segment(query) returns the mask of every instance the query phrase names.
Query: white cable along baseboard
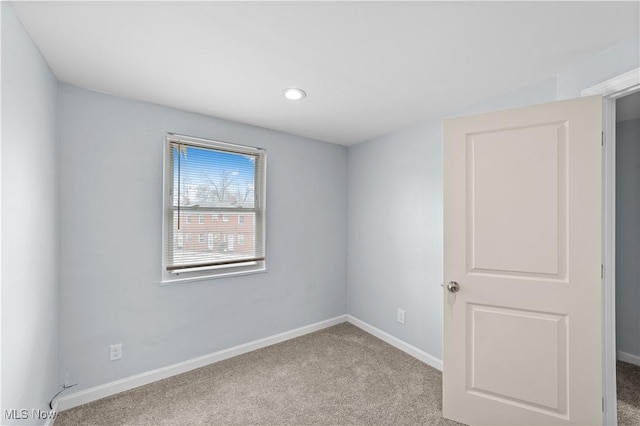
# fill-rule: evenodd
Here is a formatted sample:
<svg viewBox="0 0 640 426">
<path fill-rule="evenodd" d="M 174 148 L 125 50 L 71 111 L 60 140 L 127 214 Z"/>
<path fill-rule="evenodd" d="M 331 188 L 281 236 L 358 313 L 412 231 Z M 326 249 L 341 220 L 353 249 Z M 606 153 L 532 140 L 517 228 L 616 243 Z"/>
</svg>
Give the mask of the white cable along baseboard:
<svg viewBox="0 0 640 426">
<path fill-rule="evenodd" d="M 56 401 L 58 411 L 65 410 L 128 390 L 183 373 L 233 357 L 289 340 L 304 335 L 342 323 L 347 322 L 379 338 L 389 344 L 431 366 L 442 371 L 442 360 L 415 347 L 367 323 L 349 315 L 343 315 L 333 318 L 237 346 L 185 361 L 86 389 L 63 396 Z"/>
<path fill-rule="evenodd" d="M 55 416 L 50 416 L 49 418 L 48 416 L 43 426 L 53 426 L 55 421 Z M 55 400 L 52 404 L 52 410 L 49 412 L 56 413 L 59 411 L 59 404 L 57 400 Z"/>
</svg>

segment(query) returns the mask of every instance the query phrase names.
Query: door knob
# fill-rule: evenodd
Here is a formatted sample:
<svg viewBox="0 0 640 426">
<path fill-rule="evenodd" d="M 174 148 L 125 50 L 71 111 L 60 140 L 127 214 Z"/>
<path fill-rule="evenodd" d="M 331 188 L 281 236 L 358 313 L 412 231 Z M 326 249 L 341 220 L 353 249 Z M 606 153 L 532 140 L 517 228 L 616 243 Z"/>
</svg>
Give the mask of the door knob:
<svg viewBox="0 0 640 426">
<path fill-rule="evenodd" d="M 447 284 L 447 290 L 452 293 L 456 293 L 459 291 L 460 287 L 458 283 L 454 281 L 452 281 Z"/>
</svg>

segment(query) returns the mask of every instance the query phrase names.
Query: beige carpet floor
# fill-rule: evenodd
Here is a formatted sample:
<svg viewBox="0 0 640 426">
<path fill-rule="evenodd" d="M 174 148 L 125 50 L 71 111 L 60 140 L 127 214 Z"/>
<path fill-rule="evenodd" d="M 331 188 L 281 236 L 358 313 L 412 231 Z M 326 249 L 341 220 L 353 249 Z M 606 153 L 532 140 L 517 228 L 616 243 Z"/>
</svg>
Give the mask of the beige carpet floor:
<svg viewBox="0 0 640 426">
<path fill-rule="evenodd" d="M 627 363 L 618 361 L 617 366 L 617 384 L 618 426 L 636 426 L 640 425 L 640 367 Z"/>
<path fill-rule="evenodd" d="M 458 425 L 441 417 L 441 373 L 356 327 L 346 323 L 214 364 L 62 412 L 55 422 L 55 426 L 74 425 L 348 425 Z"/>
<path fill-rule="evenodd" d="M 346 323 L 214 364 L 59 413 L 54 425 L 348 425 L 460 425 L 441 417 L 441 373 L 352 325 Z M 617 370 L 618 396 L 618 422 L 620 426 L 640 426 L 640 367 L 618 361 Z"/>
</svg>

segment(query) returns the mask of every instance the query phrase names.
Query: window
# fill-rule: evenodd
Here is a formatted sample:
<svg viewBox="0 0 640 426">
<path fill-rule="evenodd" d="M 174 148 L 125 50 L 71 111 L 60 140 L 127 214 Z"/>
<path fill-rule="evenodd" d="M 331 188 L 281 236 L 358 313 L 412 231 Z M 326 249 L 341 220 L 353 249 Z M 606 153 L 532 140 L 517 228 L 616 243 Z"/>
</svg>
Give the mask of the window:
<svg viewBox="0 0 640 426">
<path fill-rule="evenodd" d="M 266 154 L 263 149 L 176 135 L 168 134 L 166 140 L 165 169 L 165 196 L 163 262 L 162 281 L 169 281 L 261 271 L 265 269 L 265 176 Z M 189 222 L 198 214 L 198 244 L 183 244 L 190 241 L 190 234 L 183 235 L 182 225 Z M 229 230 L 230 216 L 238 216 L 238 224 L 244 225 L 242 238 L 234 236 L 219 238 Z M 242 250 L 237 250 L 235 245 L 243 245 Z M 212 221 L 204 220 L 209 215 Z"/>
</svg>

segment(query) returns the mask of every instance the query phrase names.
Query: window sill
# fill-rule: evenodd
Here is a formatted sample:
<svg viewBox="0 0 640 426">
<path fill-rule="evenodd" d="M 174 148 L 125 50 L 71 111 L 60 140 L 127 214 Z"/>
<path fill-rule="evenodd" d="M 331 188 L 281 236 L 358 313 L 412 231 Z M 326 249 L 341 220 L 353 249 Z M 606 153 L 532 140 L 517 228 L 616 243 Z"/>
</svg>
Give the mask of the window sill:
<svg viewBox="0 0 640 426">
<path fill-rule="evenodd" d="M 181 277 L 176 274 L 177 278 L 165 278 L 161 280 L 158 284 L 161 286 L 166 286 L 174 284 L 179 284 L 191 282 L 196 281 L 209 280 L 213 280 L 221 278 L 227 278 L 237 276 L 242 276 L 263 273 L 267 273 L 267 268 L 264 266 L 257 269 L 238 271 L 221 272 L 221 273 Z"/>
</svg>

